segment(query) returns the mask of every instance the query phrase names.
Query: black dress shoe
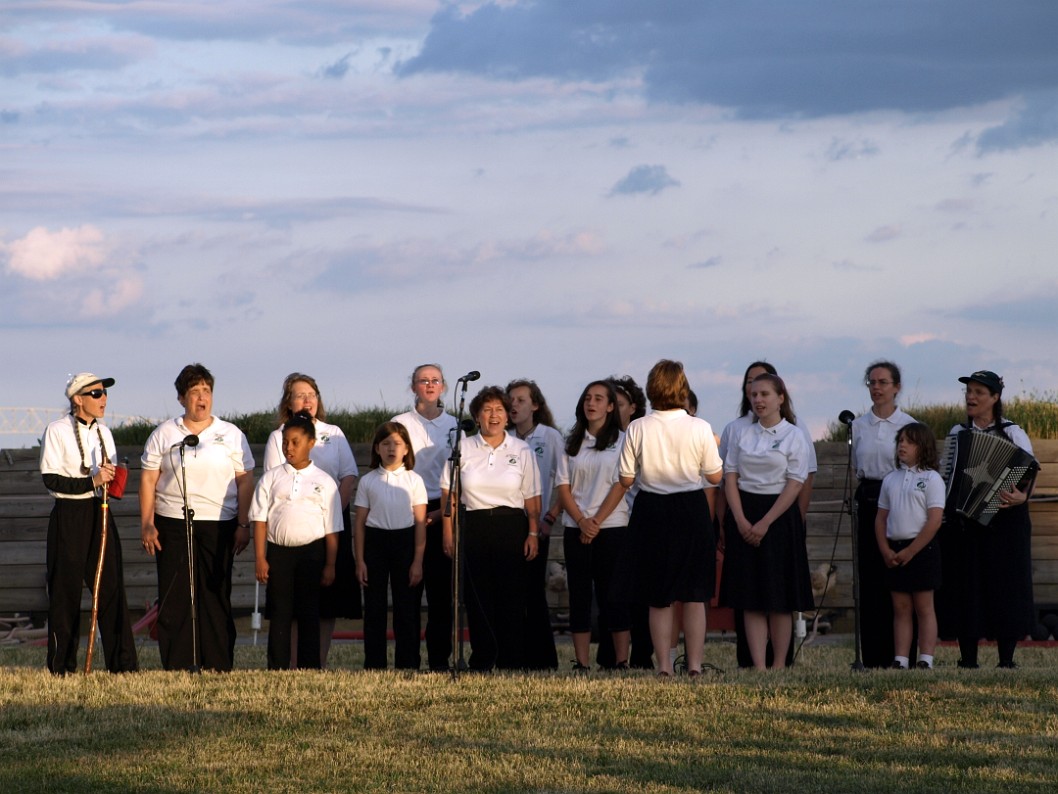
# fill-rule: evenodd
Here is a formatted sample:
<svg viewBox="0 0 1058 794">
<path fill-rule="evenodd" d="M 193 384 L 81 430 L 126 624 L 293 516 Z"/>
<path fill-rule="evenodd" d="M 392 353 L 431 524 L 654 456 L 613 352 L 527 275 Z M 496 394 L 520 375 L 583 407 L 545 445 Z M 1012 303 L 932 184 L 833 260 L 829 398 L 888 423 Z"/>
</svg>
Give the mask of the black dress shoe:
<svg viewBox="0 0 1058 794">
<path fill-rule="evenodd" d="M 979 667 L 978 663 L 975 662 L 971 663 L 965 662 L 960 659 L 957 663 L 957 668 L 968 669 L 978 669 Z"/>
</svg>

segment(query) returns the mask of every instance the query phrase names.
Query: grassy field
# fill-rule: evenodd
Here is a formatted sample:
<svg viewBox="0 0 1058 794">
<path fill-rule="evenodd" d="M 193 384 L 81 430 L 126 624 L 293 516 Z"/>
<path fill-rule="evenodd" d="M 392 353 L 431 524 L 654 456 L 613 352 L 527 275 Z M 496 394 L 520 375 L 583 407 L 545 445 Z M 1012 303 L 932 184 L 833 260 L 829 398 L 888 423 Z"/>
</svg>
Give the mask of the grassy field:
<svg viewBox="0 0 1058 794">
<path fill-rule="evenodd" d="M 648 673 L 572 675 L 567 673 L 463 676 L 361 672 L 361 645 L 336 645 L 329 672 L 266 673 L 263 647 L 238 646 L 236 672 L 226 675 L 151 672 L 116 677 L 102 673 L 57 680 L 43 671 L 43 650 L 0 648 L 0 792 L 537 792 L 875 792 L 1054 791 L 1058 768 L 1058 649 L 1021 648 L 1018 671 L 994 671 L 994 650 L 983 649 L 981 671 L 957 671 L 953 649 L 942 648 L 936 672 L 850 672 L 851 650 L 841 645 L 806 646 L 795 669 L 773 674 L 734 671 L 734 649 L 728 642 L 707 645 L 707 660 L 728 672 L 661 682 Z M 156 648 L 145 646 L 140 657 L 146 667 L 158 668 Z"/>
</svg>

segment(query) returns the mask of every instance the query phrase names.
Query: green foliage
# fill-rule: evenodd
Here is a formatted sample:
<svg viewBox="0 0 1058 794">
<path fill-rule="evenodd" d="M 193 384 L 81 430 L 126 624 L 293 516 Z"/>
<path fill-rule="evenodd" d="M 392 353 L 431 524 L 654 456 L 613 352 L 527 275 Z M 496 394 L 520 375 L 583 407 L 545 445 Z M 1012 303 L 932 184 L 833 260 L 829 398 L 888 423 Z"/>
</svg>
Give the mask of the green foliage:
<svg viewBox="0 0 1058 794">
<path fill-rule="evenodd" d="M 345 409 L 329 409 L 325 420 L 342 428 L 350 443 L 366 443 L 371 441 L 377 426 L 408 408 L 367 407 L 353 411 Z M 228 415 L 221 417 L 243 430 L 250 444 L 263 444 L 277 425 L 275 411 L 260 411 L 251 413 Z M 139 422 L 111 428 L 117 445 L 143 446 L 155 426 L 151 423 Z"/>
<path fill-rule="evenodd" d="M 1040 395 L 1034 394 L 1014 397 L 1004 401 L 1003 412 L 1006 419 L 1020 425 L 1032 439 L 1058 439 L 1058 395 L 1048 393 Z M 962 403 L 943 405 L 922 405 L 900 406 L 908 413 L 931 428 L 937 439 L 945 437 L 954 425 L 966 421 L 965 407 Z M 832 421 L 822 441 L 846 441 L 846 432 L 844 426 Z"/>
<path fill-rule="evenodd" d="M 1058 686 L 1053 649 L 1019 648 L 1019 671 L 983 669 L 995 662 L 994 648 L 982 648 L 982 670 L 955 670 L 956 648 L 940 648 L 937 671 L 849 671 L 849 645 L 807 646 L 793 670 L 764 673 L 735 670 L 733 643 L 710 642 L 705 658 L 728 672 L 659 682 L 650 672 L 619 674 L 468 674 L 455 681 L 447 675 L 362 671 L 362 643 L 336 643 L 328 671 L 265 672 L 263 645 L 236 647 L 236 671 L 227 675 L 159 672 L 156 645 L 140 647 L 146 672 L 115 677 L 102 672 L 56 679 L 43 669 L 44 649 L 0 650 L 0 792 L 298 792 L 613 792 L 633 794 L 692 792 L 939 792 L 1053 791 L 1058 755 Z M 564 671 L 569 669 L 569 642 L 560 645 Z"/>
</svg>

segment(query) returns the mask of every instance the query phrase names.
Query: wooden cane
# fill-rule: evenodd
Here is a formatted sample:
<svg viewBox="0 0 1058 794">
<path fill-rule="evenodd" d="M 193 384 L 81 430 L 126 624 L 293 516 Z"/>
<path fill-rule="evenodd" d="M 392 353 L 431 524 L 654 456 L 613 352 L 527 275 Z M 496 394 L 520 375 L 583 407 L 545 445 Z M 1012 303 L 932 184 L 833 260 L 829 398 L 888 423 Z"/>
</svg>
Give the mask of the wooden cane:
<svg viewBox="0 0 1058 794">
<path fill-rule="evenodd" d="M 103 484 L 102 489 L 102 502 L 101 506 L 102 526 L 98 559 L 96 569 L 92 594 L 92 607 L 88 643 L 84 671 L 86 675 L 91 672 L 91 668 L 98 625 L 99 594 L 103 570 L 108 534 L 108 515 L 109 511 L 108 496 L 108 484 Z"/>
</svg>

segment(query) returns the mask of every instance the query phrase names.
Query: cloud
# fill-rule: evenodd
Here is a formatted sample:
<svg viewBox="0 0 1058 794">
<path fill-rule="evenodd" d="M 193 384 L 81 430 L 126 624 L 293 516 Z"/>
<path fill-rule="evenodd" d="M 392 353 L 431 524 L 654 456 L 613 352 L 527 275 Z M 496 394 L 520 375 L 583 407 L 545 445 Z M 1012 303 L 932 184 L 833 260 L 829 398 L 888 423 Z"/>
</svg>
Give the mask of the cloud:
<svg viewBox="0 0 1058 794">
<path fill-rule="evenodd" d="M 35 227 L 24 237 L 5 245 L 8 271 L 34 281 L 52 281 L 69 274 L 96 269 L 105 262 L 107 254 L 102 232 L 92 224 L 74 228 L 65 228 L 53 233 L 42 227 Z"/>
<path fill-rule="evenodd" d="M 323 68 L 321 72 L 322 76 L 327 78 L 340 80 L 346 75 L 350 67 L 349 63 L 351 58 L 355 55 L 355 52 L 349 52 L 342 57 L 337 61 Z"/>
<path fill-rule="evenodd" d="M 867 139 L 856 141 L 834 138 L 829 145 L 825 154 L 827 160 L 834 162 L 850 159 L 854 160 L 877 155 L 881 150 L 875 142 Z"/>
<path fill-rule="evenodd" d="M 1007 151 L 1027 146 L 1034 146 L 1058 141 L 1058 91 L 1051 92 L 1036 92 L 1028 94 L 1014 115 L 1003 124 L 987 129 L 978 136 L 976 143 L 978 154 Z"/>
<path fill-rule="evenodd" d="M 1052 282 L 1039 285 L 1029 294 L 1007 300 L 997 300 L 986 303 L 974 304 L 949 312 L 951 316 L 988 323 L 996 323 L 1004 326 L 1028 329 L 1040 329 L 1050 332 L 1054 329 L 1055 308 L 1058 304 L 1058 284 Z"/>
<path fill-rule="evenodd" d="M 435 15 L 419 55 L 397 65 L 397 75 L 408 76 L 423 72 L 469 72 L 507 81 L 546 76 L 560 80 L 610 80 L 619 75 L 641 75 L 647 96 L 656 101 L 709 104 L 732 108 L 744 118 L 817 117 L 877 110 L 927 112 L 969 106 L 1033 90 L 1058 87 L 1058 4 L 1024 0 L 956 0 L 849 3 L 845 0 L 818 0 L 809 4 L 775 0 L 747 0 L 737 3 L 666 2 L 644 3 L 639 0 L 537 0 L 531 3 L 483 3 L 467 13 L 454 4 L 446 5 Z"/>
<path fill-rule="evenodd" d="M 899 226 L 893 225 L 888 225 L 877 227 L 864 238 L 868 242 L 884 242 L 898 238 L 901 234 L 901 230 Z"/>
<path fill-rule="evenodd" d="M 647 193 L 654 195 L 669 187 L 679 186 L 680 182 L 672 178 L 663 165 L 640 165 L 631 169 L 629 173 L 612 187 L 609 196 Z"/>
<path fill-rule="evenodd" d="M 127 35 L 87 36 L 74 39 L 59 39 L 36 46 L 30 46 L 10 37 L 0 38 L 0 76 L 11 77 L 26 74 L 62 73 L 79 70 L 100 71 L 115 71 L 154 55 L 155 45 L 144 36 Z"/>
<path fill-rule="evenodd" d="M 715 267 L 721 264 L 724 259 L 718 255 L 714 255 L 702 261 L 688 265 L 688 269 L 706 269 Z"/>
</svg>

